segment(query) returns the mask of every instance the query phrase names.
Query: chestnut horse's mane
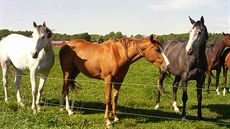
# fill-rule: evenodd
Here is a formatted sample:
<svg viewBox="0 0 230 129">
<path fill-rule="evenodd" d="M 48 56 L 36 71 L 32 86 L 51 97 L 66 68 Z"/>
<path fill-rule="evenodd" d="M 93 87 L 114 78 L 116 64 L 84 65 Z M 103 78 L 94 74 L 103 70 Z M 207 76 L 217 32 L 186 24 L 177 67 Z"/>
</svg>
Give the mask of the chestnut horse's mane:
<svg viewBox="0 0 230 129">
<path fill-rule="evenodd" d="M 145 40 L 143 39 L 129 38 L 122 38 L 118 39 L 111 40 L 114 41 L 116 43 L 121 43 L 124 47 L 127 54 L 128 52 L 128 47 L 132 45 L 134 45 L 137 51 L 137 52 L 141 53 L 142 49 L 141 51 L 140 46 L 141 40 Z"/>
</svg>

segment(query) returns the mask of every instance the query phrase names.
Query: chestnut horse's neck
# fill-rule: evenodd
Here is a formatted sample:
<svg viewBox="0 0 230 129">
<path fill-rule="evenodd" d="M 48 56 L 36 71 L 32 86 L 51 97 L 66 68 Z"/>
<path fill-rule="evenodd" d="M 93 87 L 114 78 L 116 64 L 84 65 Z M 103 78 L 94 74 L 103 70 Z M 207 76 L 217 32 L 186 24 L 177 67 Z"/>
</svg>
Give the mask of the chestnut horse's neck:
<svg viewBox="0 0 230 129">
<path fill-rule="evenodd" d="M 128 39 L 126 40 L 129 40 L 125 42 L 121 42 L 125 49 L 125 51 L 127 58 L 130 63 L 132 63 L 138 60 L 144 56 L 143 51 L 151 45 L 151 43 L 146 41 L 147 40 L 142 39 L 144 40 L 130 39 L 132 40 Z"/>
</svg>

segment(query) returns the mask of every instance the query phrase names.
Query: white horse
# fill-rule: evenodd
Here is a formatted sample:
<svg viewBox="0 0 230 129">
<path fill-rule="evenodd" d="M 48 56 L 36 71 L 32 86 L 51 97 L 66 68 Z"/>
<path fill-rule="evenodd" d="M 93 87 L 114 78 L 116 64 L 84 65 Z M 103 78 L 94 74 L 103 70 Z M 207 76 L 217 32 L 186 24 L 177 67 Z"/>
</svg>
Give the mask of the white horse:
<svg viewBox="0 0 230 129">
<path fill-rule="evenodd" d="M 31 71 L 30 72 L 30 78 L 32 90 L 32 108 L 35 114 L 36 110 L 36 106 L 38 111 L 41 109 L 39 105 L 39 102 L 44 83 L 54 63 L 54 53 L 50 39 L 52 34 L 51 29 L 47 28 L 45 23 L 44 21 L 43 25 L 38 25 L 34 22 L 33 21 L 34 30 L 32 36 L 32 38 L 26 37 L 22 35 L 16 34 L 12 34 L 2 39 L 0 43 L 0 60 L 2 68 L 3 76 L 3 85 L 5 93 L 5 102 L 9 101 L 8 100 L 8 90 L 7 92 L 8 85 L 8 81 L 7 79 L 9 71 L 9 67 L 12 63 L 16 71 L 16 74 L 15 79 L 17 100 L 20 106 L 24 106 L 20 93 L 20 80 L 22 76 L 22 71 L 27 70 Z M 40 81 L 39 86 L 37 92 L 36 89 L 36 74 L 41 73 Z M 35 104 L 36 101 L 36 105 Z"/>
</svg>

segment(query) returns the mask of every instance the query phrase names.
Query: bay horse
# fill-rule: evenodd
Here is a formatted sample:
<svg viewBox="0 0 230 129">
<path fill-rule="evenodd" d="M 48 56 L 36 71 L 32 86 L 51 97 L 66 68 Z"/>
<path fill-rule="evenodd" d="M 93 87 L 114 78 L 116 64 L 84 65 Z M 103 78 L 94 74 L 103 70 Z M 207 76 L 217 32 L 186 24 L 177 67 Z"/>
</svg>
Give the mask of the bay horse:
<svg viewBox="0 0 230 129">
<path fill-rule="evenodd" d="M 226 89 L 227 79 L 227 72 L 229 68 L 230 70 L 230 48 L 226 48 L 228 49 L 225 49 L 222 55 L 222 61 L 223 73 L 224 81 L 223 79 L 224 83 L 224 88 L 223 93 L 226 93 Z M 230 41 L 230 35 L 229 37 L 230 34 L 229 34 L 227 40 Z M 230 93 L 230 88 L 229 91 Z"/>
<path fill-rule="evenodd" d="M 112 113 L 114 117 L 114 121 L 120 121 L 116 113 L 116 109 L 119 91 L 120 88 L 125 76 L 128 71 L 130 65 L 139 59 L 144 56 L 147 60 L 151 62 L 163 71 L 166 71 L 167 67 L 169 63 L 161 48 L 160 44 L 156 37 L 154 38 L 152 34 L 149 39 L 142 39 L 140 40 L 132 38 L 124 38 L 113 40 L 107 41 L 100 44 L 94 44 L 90 42 L 84 40 L 76 39 L 71 41 L 61 48 L 59 53 L 60 63 L 63 74 L 63 87 L 62 96 L 60 100 L 61 110 L 63 110 L 64 97 L 66 100 L 66 109 L 69 115 L 73 113 L 69 106 L 68 95 L 69 89 L 69 85 L 71 85 L 73 90 L 75 86 L 74 81 L 76 77 L 80 72 L 89 77 L 92 78 L 104 80 L 105 90 L 105 102 L 106 106 L 105 113 L 105 119 L 108 127 L 111 127 L 111 123 L 109 117 L 109 109 L 111 101 L 111 96 L 112 84 L 114 87 L 113 96 L 113 100 Z"/>
<path fill-rule="evenodd" d="M 195 22 L 190 16 L 189 19 L 192 25 L 192 28 L 189 35 L 189 39 L 187 42 L 179 40 L 175 40 L 167 42 L 163 49 L 164 52 L 167 58 L 169 59 L 170 65 L 167 72 L 166 71 L 161 71 L 160 74 L 158 82 L 158 97 L 156 101 L 156 104 L 155 109 L 157 109 L 161 106 L 159 105 L 160 101 L 160 97 L 162 93 L 163 83 L 164 80 L 168 72 L 174 75 L 175 79 L 173 83 L 173 106 L 175 111 L 179 113 L 179 110 L 176 104 L 176 94 L 178 87 L 179 82 L 182 81 L 182 87 L 183 93 L 182 97 L 183 105 L 182 116 L 182 120 L 186 120 L 186 103 L 188 99 L 187 90 L 187 84 L 189 80 L 196 80 L 197 93 L 198 107 L 198 111 L 197 113 L 199 118 L 202 118 L 201 104 L 202 98 L 202 89 L 205 79 L 205 72 L 207 69 L 207 63 L 205 53 L 206 45 L 206 41 L 208 37 L 208 35 L 206 27 L 204 24 L 204 20 L 203 15 L 199 20 Z"/>
<path fill-rule="evenodd" d="M 0 60 L 2 68 L 3 76 L 3 85 L 5 93 L 5 102 L 9 101 L 8 100 L 8 83 L 9 65 L 13 65 L 16 71 L 16 75 L 14 81 L 16 85 L 16 91 L 17 101 L 20 106 L 24 106 L 20 93 L 20 82 L 22 75 L 22 71 L 29 70 L 30 72 L 30 77 L 32 93 L 32 109 L 36 114 L 36 105 L 39 112 L 40 110 L 39 102 L 42 90 L 46 79 L 54 63 L 54 53 L 50 39 L 52 35 L 51 30 L 47 27 L 45 22 L 41 25 L 37 25 L 34 21 L 33 24 L 34 30 L 33 29 L 32 38 L 26 37 L 22 35 L 16 34 L 11 34 L 4 38 L 2 40 L 0 44 Z M 41 73 L 40 81 L 39 86 L 37 91 L 36 89 L 36 74 Z"/>
<path fill-rule="evenodd" d="M 222 38 L 210 47 L 207 47 L 205 52 L 208 64 L 207 72 L 208 78 L 208 86 L 207 91 L 209 92 L 211 80 L 212 72 L 212 70 L 216 70 L 216 91 L 218 95 L 220 94 L 219 91 L 219 80 L 221 69 L 221 56 L 223 52 L 226 47 L 230 47 L 230 34 L 226 34 L 223 32 L 222 31 L 223 36 Z M 226 91 L 227 90 L 224 90 L 223 95 L 225 95 Z"/>
</svg>

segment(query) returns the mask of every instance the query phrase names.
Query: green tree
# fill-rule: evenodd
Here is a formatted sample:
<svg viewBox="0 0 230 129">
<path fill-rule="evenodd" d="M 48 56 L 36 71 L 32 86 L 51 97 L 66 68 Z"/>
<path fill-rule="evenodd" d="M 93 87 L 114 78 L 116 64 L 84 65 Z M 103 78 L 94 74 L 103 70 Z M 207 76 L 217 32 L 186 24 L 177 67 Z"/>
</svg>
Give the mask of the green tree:
<svg viewBox="0 0 230 129">
<path fill-rule="evenodd" d="M 4 37 L 8 36 L 8 35 L 12 33 L 7 29 L 3 29 L 1 30 L 0 31 L 0 40 Z"/>
<path fill-rule="evenodd" d="M 120 32 L 115 32 L 117 33 L 110 38 L 113 39 L 118 39 L 123 37 L 122 33 Z"/>
</svg>

